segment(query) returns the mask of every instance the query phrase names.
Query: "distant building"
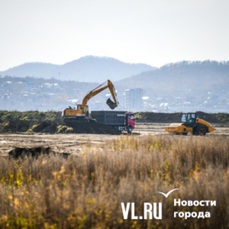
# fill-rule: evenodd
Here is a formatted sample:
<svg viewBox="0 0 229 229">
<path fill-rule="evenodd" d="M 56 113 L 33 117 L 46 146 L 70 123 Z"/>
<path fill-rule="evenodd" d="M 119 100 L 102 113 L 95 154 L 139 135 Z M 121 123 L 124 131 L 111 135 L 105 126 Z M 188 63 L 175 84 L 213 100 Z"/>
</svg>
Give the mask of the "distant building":
<svg viewBox="0 0 229 229">
<path fill-rule="evenodd" d="M 129 89 L 125 90 L 125 109 L 128 111 L 136 112 L 143 111 L 143 98 L 142 100 L 143 94 L 143 89 L 139 88 L 135 88 L 137 89 Z"/>
</svg>

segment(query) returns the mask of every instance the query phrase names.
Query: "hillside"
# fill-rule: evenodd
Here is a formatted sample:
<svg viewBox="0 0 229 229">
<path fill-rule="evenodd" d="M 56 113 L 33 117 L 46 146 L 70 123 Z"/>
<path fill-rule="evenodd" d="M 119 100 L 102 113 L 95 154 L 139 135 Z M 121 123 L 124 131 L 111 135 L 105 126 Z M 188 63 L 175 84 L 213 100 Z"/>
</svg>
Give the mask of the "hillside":
<svg viewBox="0 0 229 229">
<path fill-rule="evenodd" d="M 143 88 L 143 95 L 146 100 L 144 100 L 144 111 L 165 112 L 187 112 L 200 110 L 213 113 L 222 112 L 229 112 L 229 62 L 204 61 L 202 62 L 198 61 L 192 62 L 185 61 L 166 65 L 154 71 L 145 72 L 119 81 L 115 82 L 116 87 L 131 88 Z"/>
<path fill-rule="evenodd" d="M 183 62 L 167 65 L 153 71 L 146 72 L 118 81 L 112 80 L 118 92 L 119 106 L 119 110 L 126 110 L 125 103 L 125 90 L 132 88 L 142 88 L 144 100 L 143 109 L 138 111 L 169 112 L 192 112 L 200 110 L 212 113 L 225 112 L 229 112 L 229 62 L 203 61 L 205 62 Z M 48 79 L 29 77 L 12 77 L 8 76 L 0 78 L 0 107 L 4 110 L 17 110 L 21 111 L 30 110 L 37 110 L 41 111 L 54 110 L 59 111 L 68 106 L 75 106 L 75 102 L 80 103 L 86 94 L 105 80 L 98 77 L 99 83 L 88 83 L 66 80 Z M 106 100 L 110 97 L 108 88 L 89 101 L 90 110 L 96 110 L 107 109 Z M 65 66 L 68 69 L 67 65 L 74 65 L 73 61 Z M 53 65 L 46 65 L 51 68 Z M 88 70 L 85 66 L 84 71 Z"/>
<path fill-rule="evenodd" d="M 199 90 L 208 89 L 206 90 L 224 89 L 228 89 L 229 83 L 229 62 L 204 61 L 202 62 L 198 61 L 192 62 L 185 61 L 177 63 L 165 65 L 158 69 L 154 71 L 149 71 L 118 81 L 116 85 L 125 85 L 134 88 L 138 87 L 143 88 L 147 88 L 164 91 L 176 93 L 177 91 L 192 90 L 194 91 Z"/>
<path fill-rule="evenodd" d="M 144 64 L 133 64 L 125 63 L 113 58 L 101 57 L 87 56 L 62 65 L 57 65 L 45 63 L 26 63 L 22 65 L 8 69 L 8 70 L 0 72 L 0 75 L 4 76 L 6 75 L 11 76 L 24 77 L 28 76 L 37 77 L 41 77 L 46 79 L 55 78 L 61 80 L 72 80 L 82 82 L 103 82 L 108 79 L 113 80 L 120 80 L 133 75 L 139 74 L 145 71 L 151 71 L 157 68 Z"/>
</svg>

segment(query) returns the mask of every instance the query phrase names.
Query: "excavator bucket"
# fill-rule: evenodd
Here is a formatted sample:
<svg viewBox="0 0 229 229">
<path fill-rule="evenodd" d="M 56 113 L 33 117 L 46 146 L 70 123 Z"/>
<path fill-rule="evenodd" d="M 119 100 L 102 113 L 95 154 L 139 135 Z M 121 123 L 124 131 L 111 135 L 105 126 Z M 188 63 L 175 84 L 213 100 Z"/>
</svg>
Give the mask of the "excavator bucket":
<svg viewBox="0 0 229 229">
<path fill-rule="evenodd" d="M 112 110 L 116 108 L 117 106 L 118 105 L 109 98 L 108 99 L 106 103 L 107 103 L 107 104 Z"/>
</svg>

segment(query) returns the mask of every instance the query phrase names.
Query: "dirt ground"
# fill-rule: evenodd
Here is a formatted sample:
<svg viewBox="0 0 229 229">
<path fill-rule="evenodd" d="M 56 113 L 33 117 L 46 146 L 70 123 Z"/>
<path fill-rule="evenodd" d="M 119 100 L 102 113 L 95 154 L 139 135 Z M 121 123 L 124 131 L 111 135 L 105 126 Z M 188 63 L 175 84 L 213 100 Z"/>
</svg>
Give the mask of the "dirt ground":
<svg viewBox="0 0 229 229">
<path fill-rule="evenodd" d="M 21 134 L 10 134 L 0 134 L 0 156 L 7 156 L 10 151 L 16 147 L 26 147 L 24 148 L 41 146 L 46 147 L 51 147 L 54 152 L 61 153 L 70 153 L 74 155 L 78 155 L 84 151 L 85 146 L 90 147 L 100 146 L 105 142 L 112 139 L 119 138 L 121 135 L 97 134 L 52 134 L 36 133 L 31 135 Z M 161 123 L 137 123 L 132 135 L 139 137 L 150 134 L 151 135 L 166 135 L 164 128 L 169 124 Z M 215 123 L 211 125 L 217 129 L 213 133 L 207 134 L 207 136 L 222 135 L 229 137 L 229 126 L 224 125 Z M 124 137 L 126 134 L 124 131 L 123 133 Z"/>
</svg>

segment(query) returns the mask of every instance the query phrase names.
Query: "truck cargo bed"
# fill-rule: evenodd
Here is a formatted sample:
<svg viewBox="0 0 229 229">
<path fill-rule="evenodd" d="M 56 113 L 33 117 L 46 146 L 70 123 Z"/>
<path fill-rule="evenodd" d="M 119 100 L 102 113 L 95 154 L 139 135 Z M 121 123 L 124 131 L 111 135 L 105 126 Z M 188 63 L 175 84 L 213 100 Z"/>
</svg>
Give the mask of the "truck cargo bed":
<svg viewBox="0 0 229 229">
<path fill-rule="evenodd" d="M 91 115 L 92 119 L 96 119 L 98 123 L 99 122 L 104 123 L 108 125 L 117 126 L 125 126 L 126 124 L 126 111 L 91 111 Z"/>
</svg>

